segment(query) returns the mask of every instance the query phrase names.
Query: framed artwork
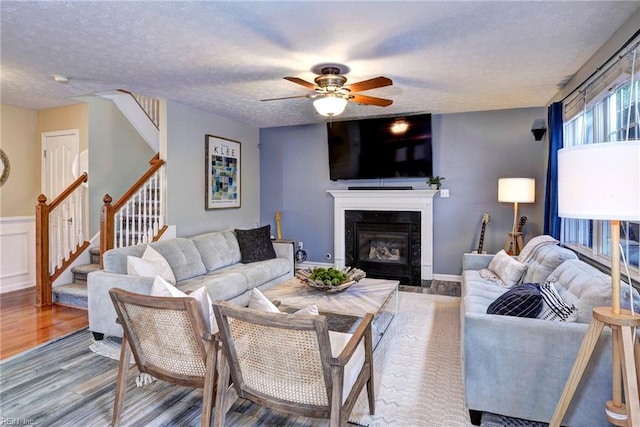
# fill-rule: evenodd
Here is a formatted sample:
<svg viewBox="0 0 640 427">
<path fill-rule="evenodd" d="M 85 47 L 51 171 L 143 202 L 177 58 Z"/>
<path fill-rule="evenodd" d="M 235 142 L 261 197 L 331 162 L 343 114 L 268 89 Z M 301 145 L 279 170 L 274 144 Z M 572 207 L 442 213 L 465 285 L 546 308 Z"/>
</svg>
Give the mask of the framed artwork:
<svg viewBox="0 0 640 427">
<path fill-rule="evenodd" d="M 239 208 L 241 205 L 241 143 L 236 141 L 211 135 L 205 135 L 205 210 L 229 208 Z"/>
</svg>

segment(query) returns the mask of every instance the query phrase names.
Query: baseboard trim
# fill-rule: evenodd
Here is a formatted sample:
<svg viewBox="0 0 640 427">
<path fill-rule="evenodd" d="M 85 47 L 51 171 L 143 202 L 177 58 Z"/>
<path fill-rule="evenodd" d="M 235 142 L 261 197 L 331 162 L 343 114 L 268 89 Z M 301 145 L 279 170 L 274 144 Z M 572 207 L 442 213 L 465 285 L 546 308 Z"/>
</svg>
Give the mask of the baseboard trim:
<svg viewBox="0 0 640 427">
<path fill-rule="evenodd" d="M 457 282 L 461 282 L 461 276 L 457 275 L 439 274 L 434 274 L 433 277 L 434 280 L 449 281 Z"/>
</svg>

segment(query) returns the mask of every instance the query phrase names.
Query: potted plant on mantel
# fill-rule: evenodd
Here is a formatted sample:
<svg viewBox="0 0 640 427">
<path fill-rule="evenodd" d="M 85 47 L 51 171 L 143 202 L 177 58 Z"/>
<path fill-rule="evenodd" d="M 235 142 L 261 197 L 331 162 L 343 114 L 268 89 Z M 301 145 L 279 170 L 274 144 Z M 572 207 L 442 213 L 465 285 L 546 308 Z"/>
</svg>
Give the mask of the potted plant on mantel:
<svg viewBox="0 0 640 427">
<path fill-rule="evenodd" d="M 428 178 L 427 182 L 430 186 L 432 190 L 439 190 L 443 180 L 446 178 L 444 177 L 437 176 L 433 176 Z"/>
</svg>

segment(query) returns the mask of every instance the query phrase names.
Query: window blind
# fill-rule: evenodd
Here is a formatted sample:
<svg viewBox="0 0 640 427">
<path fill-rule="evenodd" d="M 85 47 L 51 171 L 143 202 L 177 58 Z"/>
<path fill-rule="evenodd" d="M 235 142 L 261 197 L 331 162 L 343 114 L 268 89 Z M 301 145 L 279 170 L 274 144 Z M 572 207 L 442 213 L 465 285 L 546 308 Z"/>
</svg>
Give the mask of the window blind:
<svg viewBox="0 0 640 427">
<path fill-rule="evenodd" d="M 595 73 L 589 78 L 579 87 L 565 98 L 564 103 L 564 119 L 567 121 L 574 117 L 585 109 L 595 104 L 612 93 L 621 86 L 630 81 L 633 72 L 634 56 L 634 52 L 637 48 L 635 64 L 635 79 L 638 80 L 640 68 L 640 35 L 627 43 L 614 57 L 597 69 Z"/>
</svg>

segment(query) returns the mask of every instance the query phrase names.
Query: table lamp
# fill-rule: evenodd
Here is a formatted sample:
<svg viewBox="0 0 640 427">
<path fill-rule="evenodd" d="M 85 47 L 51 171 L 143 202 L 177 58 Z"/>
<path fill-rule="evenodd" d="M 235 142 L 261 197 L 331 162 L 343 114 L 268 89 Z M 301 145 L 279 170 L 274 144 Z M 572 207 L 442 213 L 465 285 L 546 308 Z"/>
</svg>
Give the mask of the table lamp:
<svg viewBox="0 0 640 427">
<path fill-rule="evenodd" d="M 593 319 L 589 326 L 575 362 L 553 416 L 550 426 L 559 426 L 580 381 L 605 324 L 613 330 L 613 373 L 612 384 L 613 400 L 605 403 L 607 418 L 613 425 L 626 426 L 640 426 L 640 403 L 638 395 L 638 377 L 634 355 L 633 330 L 640 325 L 640 315 L 620 308 L 620 220 L 640 221 L 640 141 L 627 141 L 583 145 L 558 150 L 558 213 L 560 217 L 599 220 L 609 220 L 611 227 L 611 267 L 612 301 L 611 307 L 596 307 L 593 311 Z M 622 379 L 624 383 L 625 405 L 622 401 Z"/>
<path fill-rule="evenodd" d="M 522 233 L 517 230 L 518 218 L 518 203 L 535 203 L 535 178 L 499 178 L 498 183 L 498 202 L 505 202 L 514 203 L 514 218 L 512 230 L 507 236 L 507 240 L 505 244 L 505 251 L 512 255 L 518 255 L 523 246 Z"/>
</svg>

